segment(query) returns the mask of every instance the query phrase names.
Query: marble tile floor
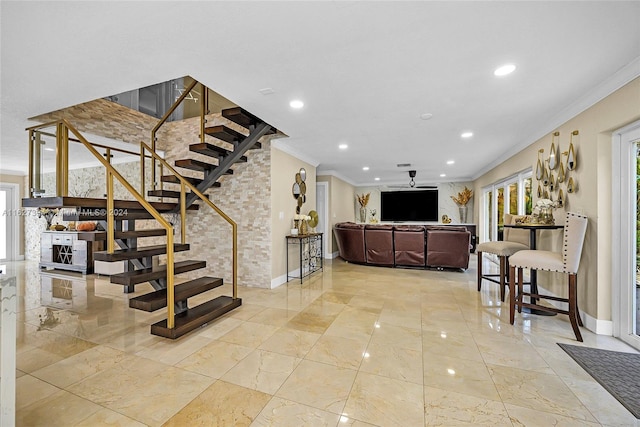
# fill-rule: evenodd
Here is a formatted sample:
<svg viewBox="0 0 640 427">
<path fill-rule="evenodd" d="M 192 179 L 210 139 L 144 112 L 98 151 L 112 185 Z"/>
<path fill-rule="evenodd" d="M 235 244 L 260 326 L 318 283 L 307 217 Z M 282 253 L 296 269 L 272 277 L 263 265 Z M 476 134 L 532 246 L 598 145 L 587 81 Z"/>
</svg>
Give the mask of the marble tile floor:
<svg viewBox="0 0 640 427">
<path fill-rule="evenodd" d="M 36 263 L 16 262 L 19 279 L 19 310 L 17 344 L 17 398 L 16 421 L 18 426 L 396 426 L 639 426 L 639 422 L 555 344 L 559 342 L 577 344 L 566 316 L 544 317 L 518 314 L 515 326 L 508 323 L 508 304 L 500 303 L 497 285 L 486 281 L 480 294 L 476 289 L 474 257 L 467 272 L 379 268 L 345 263 L 339 259 L 327 262 L 324 272 L 315 274 L 301 285 L 296 280 L 272 290 L 243 287 L 238 292 L 244 303 L 240 308 L 178 340 L 173 341 L 149 335 L 150 324 L 166 316 L 164 310 L 149 314 L 128 308 L 128 296 L 104 277 L 61 272 L 41 275 Z M 622 351 L 636 351 L 612 337 L 598 336 L 583 328 L 584 345 Z M 230 287 L 226 285 L 209 293 L 229 295 Z M 138 286 L 135 295 L 151 290 L 149 285 Z"/>
</svg>

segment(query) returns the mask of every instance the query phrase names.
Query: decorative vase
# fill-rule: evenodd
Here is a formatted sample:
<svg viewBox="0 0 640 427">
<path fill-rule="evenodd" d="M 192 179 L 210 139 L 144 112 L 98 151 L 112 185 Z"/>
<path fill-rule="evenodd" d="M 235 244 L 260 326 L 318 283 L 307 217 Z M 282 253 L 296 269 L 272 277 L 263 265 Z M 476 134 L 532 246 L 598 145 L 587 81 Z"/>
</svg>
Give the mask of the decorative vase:
<svg viewBox="0 0 640 427">
<path fill-rule="evenodd" d="M 467 222 L 468 207 L 466 205 L 464 206 L 459 206 L 459 210 L 460 222 L 464 224 L 468 223 Z"/>
<path fill-rule="evenodd" d="M 304 235 L 308 234 L 308 230 L 307 223 L 305 220 L 300 220 L 299 223 L 298 232 L 299 230 L 299 235 Z"/>
<path fill-rule="evenodd" d="M 360 208 L 360 222 L 362 223 L 366 223 L 367 221 L 367 210 L 364 206 Z"/>
<path fill-rule="evenodd" d="M 553 225 L 555 222 L 553 215 L 553 208 L 549 207 L 541 207 L 540 210 L 539 219 L 542 224 L 546 224 Z"/>
</svg>

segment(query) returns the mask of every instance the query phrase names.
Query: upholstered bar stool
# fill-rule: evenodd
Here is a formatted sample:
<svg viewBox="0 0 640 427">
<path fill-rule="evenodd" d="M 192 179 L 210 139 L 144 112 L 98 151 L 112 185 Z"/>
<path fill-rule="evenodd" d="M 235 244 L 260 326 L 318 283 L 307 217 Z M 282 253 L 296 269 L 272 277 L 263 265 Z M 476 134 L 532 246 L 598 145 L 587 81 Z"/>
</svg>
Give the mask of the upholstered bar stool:
<svg viewBox="0 0 640 427">
<path fill-rule="evenodd" d="M 520 230 L 504 227 L 503 241 L 493 241 L 481 243 L 477 247 L 477 290 L 481 291 L 482 281 L 484 279 L 500 284 L 500 293 L 501 301 L 505 301 L 505 290 L 508 285 L 507 281 L 509 266 L 509 257 L 522 250 L 526 250 L 530 249 L 529 242 L 529 230 Z M 482 267 L 483 253 L 495 254 L 499 259 L 499 274 L 484 274 Z M 514 224 L 524 217 L 508 214 L 504 214 L 504 224 Z M 494 277 L 498 277 L 497 281 Z"/>
<path fill-rule="evenodd" d="M 566 216 L 563 234 L 563 247 L 562 252 L 557 252 L 542 250 L 526 250 L 520 251 L 510 257 L 510 277 L 509 281 L 510 293 L 510 323 L 514 325 L 515 310 L 517 306 L 519 314 L 524 306 L 550 312 L 568 315 L 577 341 L 583 341 L 579 328 L 582 324 L 579 314 L 577 299 L 577 273 L 579 266 L 582 249 L 588 221 L 586 216 L 568 212 Z M 524 268 L 564 273 L 568 275 L 568 298 L 562 298 L 553 296 L 529 293 L 524 293 L 522 280 Z M 568 303 L 568 310 L 534 304 L 537 299 L 549 299 Z M 523 296 L 529 296 L 532 300 L 530 304 L 523 301 Z M 517 280 L 518 290 L 516 294 L 516 268 L 518 275 Z"/>
</svg>

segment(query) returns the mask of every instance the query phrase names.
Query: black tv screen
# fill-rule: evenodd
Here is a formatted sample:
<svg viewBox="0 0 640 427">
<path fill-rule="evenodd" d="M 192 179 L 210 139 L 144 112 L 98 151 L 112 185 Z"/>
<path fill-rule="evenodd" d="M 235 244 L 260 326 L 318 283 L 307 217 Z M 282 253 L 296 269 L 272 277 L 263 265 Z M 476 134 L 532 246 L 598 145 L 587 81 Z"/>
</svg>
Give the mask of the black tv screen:
<svg viewBox="0 0 640 427">
<path fill-rule="evenodd" d="M 431 189 L 427 190 L 397 191 L 381 192 L 381 220 L 397 222 L 402 221 L 438 221 L 438 189 Z"/>
</svg>

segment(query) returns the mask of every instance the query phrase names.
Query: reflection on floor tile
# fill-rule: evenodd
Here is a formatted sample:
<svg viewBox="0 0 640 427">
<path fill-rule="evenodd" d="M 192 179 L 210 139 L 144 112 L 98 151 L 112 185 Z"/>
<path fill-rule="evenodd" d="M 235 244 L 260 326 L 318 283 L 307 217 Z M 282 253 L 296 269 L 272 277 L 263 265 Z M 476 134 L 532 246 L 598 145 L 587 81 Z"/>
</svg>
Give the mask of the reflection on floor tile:
<svg viewBox="0 0 640 427">
<path fill-rule="evenodd" d="M 264 407 L 270 400 L 272 396 L 264 393 L 221 381 L 217 381 L 194 399 L 167 422 L 163 425 L 168 427 L 199 426 L 235 426 L 240 427 L 249 426 Z"/>
<path fill-rule="evenodd" d="M 497 286 L 483 286 L 481 293 L 476 290 L 474 256 L 466 272 L 380 268 L 345 263 L 340 260 L 326 261 L 324 272 L 274 289 L 239 288 L 243 306 L 175 341 L 150 335 L 150 324 L 164 318 L 165 312 L 146 313 L 128 308 L 128 299 L 151 290 L 149 285 L 137 286 L 135 294 L 124 294 L 121 287 L 109 283 L 107 278 L 72 274 L 75 299 L 59 301 L 41 293 L 40 271 L 36 262 L 20 262 L 20 295 L 23 301 L 17 324 L 17 423 L 26 426 L 74 425 L 155 426 L 167 425 L 246 426 L 352 426 L 499 425 L 636 426 L 636 419 L 557 346 L 557 342 L 576 343 L 566 317 L 519 316 L 515 326 L 508 323 L 508 305 L 499 301 Z M 596 336 L 583 327 L 584 345 L 621 351 L 635 351 L 612 337 Z M 229 292 L 230 285 L 209 292 L 218 296 Z"/>
</svg>

